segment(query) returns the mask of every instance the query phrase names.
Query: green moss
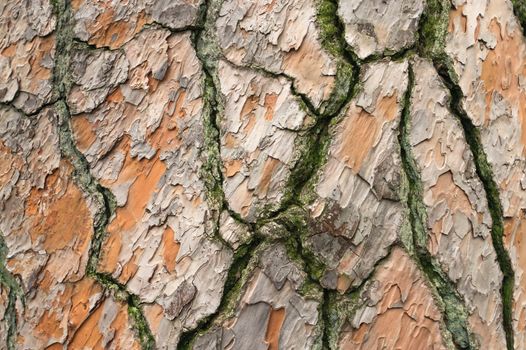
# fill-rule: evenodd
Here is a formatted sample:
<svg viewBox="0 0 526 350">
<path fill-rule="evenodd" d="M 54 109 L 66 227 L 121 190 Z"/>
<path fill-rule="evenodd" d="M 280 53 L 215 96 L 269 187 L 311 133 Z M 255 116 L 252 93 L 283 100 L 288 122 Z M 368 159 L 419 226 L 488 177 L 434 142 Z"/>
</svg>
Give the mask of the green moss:
<svg viewBox="0 0 526 350">
<path fill-rule="evenodd" d="M 345 27 L 338 15 L 338 5 L 337 0 L 318 0 L 317 7 L 317 22 L 320 32 L 320 36 L 322 47 L 335 57 L 345 59 L 350 65 L 359 65 L 360 61 L 348 46 L 347 42 L 345 40 Z"/>
<path fill-rule="evenodd" d="M 444 56 L 443 50 L 445 46 L 445 41 L 447 34 L 447 30 L 449 19 L 449 11 L 451 7 L 451 4 L 449 0 L 427 0 L 426 8 L 420 19 L 420 25 L 418 45 L 420 56 L 427 57 L 433 59 Z"/>
<path fill-rule="evenodd" d="M 138 297 L 129 293 L 127 301 L 128 307 L 128 313 L 130 317 L 133 321 L 133 327 L 135 331 L 142 348 L 142 349 L 147 350 L 151 350 L 155 349 L 155 340 L 152 334 L 146 319 L 143 314 L 142 310 L 140 306 L 140 301 Z"/>
<path fill-rule="evenodd" d="M 303 191 L 306 186 L 312 189 L 314 185 L 312 180 L 319 168 L 326 160 L 326 156 L 329 144 L 328 129 L 328 125 L 320 125 L 323 123 L 319 122 L 311 129 L 311 131 L 303 136 L 298 138 L 295 145 L 296 149 L 300 150 L 300 155 L 295 166 L 292 170 L 287 182 L 283 200 L 282 199 L 281 210 L 295 204 L 300 205 L 309 201 L 311 200 L 303 195 L 313 191 Z"/>
<path fill-rule="evenodd" d="M 520 23 L 522 27 L 523 31 L 523 32 L 526 36 L 526 1 L 524 0 L 511 0 L 513 5 L 514 11 L 514 12 Z"/>
<path fill-rule="evenodd" d="M 359 288 L 351 292 L 342 295 L 335 291 L 331 291 L 325 290 L 324 293 L 322 318 L 324 326 L 324 341 L 325 349 L 335 350 L 339 349 L 339 342 L 342 329 L 347 320 L 351 320 L 354 316 L 357 309 L 364 304 L 360 301 L 360 295 L 363 289 L 364 288 Z"/>
<path fill-rule="evenodd" d="M 211 76 L 205 74 L 203 98 L 204 103 L 203 110 L 204 134 L 204 154 L 203 158 L 204 162 L 201 172 L 201 176 L 205 183 L 207 191 L 207 200 L 213 208 L 221 208 L 224 201 L 224 195 L 222 187 L 223 177 L 221 170 L 220 150 L 219 147 L 220 137 L 218 128 L 216 124 L 217 113 L 216 102 L 216 90 Z"/>
<path fill-rule="evenodd" d="M 73 40 L 72 13 L 69 0 L 53 0 L 52 4 L 56 18 L 55 41 L 55 52 L 53 74 L 53 80 L 52 84 L 53 90 L 53 95 L 55 99 L 66 98 L 67 93 L 71 87 L 70 70 L 70 55 L 74 41 Z"/>
<path fill-rule="evenodd" d="M 319 113 L 323 116 L 333 116 L 338 115 L 341 110 L 350 99 L 350 97 L 353 93 L 353 88 L 355 84 L 355 75 L 353 66 L 340 60 L 337 66 L 337 72 L 335 82 L 330 96 L 328 100 L 322 104 Z"/>
<path fill-rule="evenodd" d="M 335 0 L 318 0 L 317 7 L 317 23 L 320 33 L 320 38 L 322 46 L 325 50 L 335 58 L 338 63 L 337 68 L 336 81 L 328 101 L 324 102 L 318 112 L 322 117 L 333 117 L 339 114 L 346 104 L 356 92 L 356 87 L 360 70 L 360 61 L 347 44 L 344 37 L 344 26 L 337 14 L 337 10 L 338 6 Z"/>
<path fill-rule="evenodd" d="M 290 258 L 303 266 L 305 271 L 311 280 L 318 284 L 324 273 L 326 268 L 324 264 L 307 248 L 305 242 L 310 234 L 308 221 L 309 219 L 309 214 L 307 210 L 295 205 L 289 208 L 274 219 L 275 222 L 283 226 L 289 234 L 286 238 L 285 243 Z"/>
</svg>

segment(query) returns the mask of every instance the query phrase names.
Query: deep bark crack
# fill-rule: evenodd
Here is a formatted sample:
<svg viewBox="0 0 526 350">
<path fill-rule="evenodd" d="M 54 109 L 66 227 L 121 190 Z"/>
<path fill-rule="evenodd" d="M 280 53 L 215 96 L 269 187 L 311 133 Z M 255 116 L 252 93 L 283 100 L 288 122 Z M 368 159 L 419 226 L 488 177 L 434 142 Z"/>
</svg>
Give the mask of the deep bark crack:
<svg viewBox="0 0 526 350">
<path fill-rule="evenodd" d="M 98 211 L 95 215 L 93 224 L 94 234 L 91 240 L 87 268 L 87 275 L 95 280 L 106 290 L 110 291 L 117 300 L 121 300 L 127 304 L 129 317 L 133 320 L 132 325 L 142 348 L 148 350 L 156 348 L 153 336 L 142 310 L 139 297 L 127 291 L 126 287 L 111 276 L 97 271 L 97 266 L 102 244 L 106 234 L 106 228 L 111 218 L 114 214 L 115 202 L 111 191 L 98 183 L 91 173 L 89 165 L 83 154 L 76 147 L 70 123 L 71 117 L 67 100 L 67 96 L 71 87 L 70 74 L 70 54 L 75 42 L 72 30 L 72 11 L 68 0 L 53 1 L 54 10 L 57 18 L 56 32 L 55 66 L 53 70 L 53 93 L 57 101 L 54 106 L 58 117 L 61 153 L 72 163 L 75 170 L 74 177 L 80 188 L 98 204 Z"/>
<path fill-rule="evenodd" d="M 8 332 L 6 338 L 6 349 L 12 350 L 16 348 L 17 323 L 16 312 L 16 302 L 19 298 L 23 303 L 23 295 L 21 286 L 14 276 L 14 275 L 9 272 L 6 266 L 7 254 L 7 248 L 5 244 L 3 233 L 0 231 L 0 284 L 2 287 L 7 289 L 8 295 L 8 303 L 7 303 L 3 320 L 7 323 L 7 328 Z"/>
<path fill-rule="evenodd" d="M 492 220 L 491 234 L 493 247 L 497 257 L 497 261 L 503 276 L 501 291 L 501 295 L 503 311 L 503 325 L 506 337 L 507 350 L 514 350 L 513 311 L 513 303 L 514 273 L 513 266 L 508 252 L 504 244 L 504 225 L 503 220 L 504 216 L 499 193 L 499 188 L 495 180 L 492 168 L 487 159 L 487 156 L 481 141 L 479 131 L 467 114 L 462 105 L 463 93 L 454 76 L 451 66 L 446 62 L 435 61 L 435 67 L 446 86 L 451 94 L 450 105 L 449 107 L 452 112 L 461 122 L 466 140 L 472 152 L 477 174 L 484 187 L 487 201 Z"/>
<path fill-rule="evenodd" d="M 420 23 L 419 38 L 419 54 L 432 60 L 436 70 L 451 95 L 449 108 L 451 112 L 460 120 L 466 140 L 473 155 L 477 175 L 484 187 L 492 221 L 491 233 L 494 250 L 497 256 L 497 261 L 500 269 L 503 274 L 501 293 L 503 312 L 503 327 L 505 332 L 507 349 L 512 350 L 514 346 L 514 336 L 512 320 L 514 272 L 510 257 L 504 245 L 503 238 L 504 230 L 502 205 L 500 200 L 498 187 L 494 178 L 492 169 L 489 163 L 480 139 L 479 131 L 474 125 L 462 106 L 463 92 L 458 84 L 451 60 L 445 51 L 447 31 L 449 20 L 449 12 L 453 6 L 448 0 L 428 0 L 426 10 L 422 16 Z M 526 6 L 522 0 L 512 0 L 516 16 L 520 19 L 524 31 L 526 19 Z"/>
<path fill-rule="evenodd" d="M 411 64 L 409 70 L 409 81 L 407 90 L 405 95 L 399 134 L 399 139 L 403 168 L 408 181 L 407 207 L 409 208 L 409 216 L 414 248 L 414 258 L 434 289 L 442 304 L 445 324 L 452 337 L 454 344 L 460 349 L 472 349 L 476 347 L 468 326 L 468 314 L 466 308 L 453 283 L 444 272 L 427 249 L 427 215 L 423 199 L 422 186 L 418 169 L 412 154 L 409 138 L 411 98 L 414 85 L 414 74 Z"/>
</svg>

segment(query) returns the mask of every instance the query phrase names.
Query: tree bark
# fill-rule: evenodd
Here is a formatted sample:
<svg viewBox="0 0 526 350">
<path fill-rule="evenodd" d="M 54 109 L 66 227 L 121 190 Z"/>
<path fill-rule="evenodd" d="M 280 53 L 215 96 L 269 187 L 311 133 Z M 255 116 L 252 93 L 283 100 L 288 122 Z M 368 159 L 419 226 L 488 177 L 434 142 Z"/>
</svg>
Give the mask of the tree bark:
<svg viewBox="0 0 526 350">
<path fill-rule="evenodd" d="M 91 0 L 12 0 L 0 6 L 0 349 L 464 349 L 524 349 L 526 344 L 526 242 L 526 102 L 526 7 L 522 0 L 174 0 L 136 0 L 116 3 Z"/>
</svg>

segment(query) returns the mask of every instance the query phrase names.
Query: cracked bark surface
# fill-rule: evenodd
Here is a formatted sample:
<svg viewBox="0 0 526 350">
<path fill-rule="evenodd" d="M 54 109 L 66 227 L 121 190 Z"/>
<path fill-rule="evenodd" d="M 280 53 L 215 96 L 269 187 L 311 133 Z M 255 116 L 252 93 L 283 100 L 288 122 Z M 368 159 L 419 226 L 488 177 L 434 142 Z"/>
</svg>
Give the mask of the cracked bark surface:
<svg viewBox="0 0 526 350">
<path fill-rule="evenodd" d="M 14 0 L 0 6 L 0 349 L 492 349 L 523 349 L 526 345 L 526 261 L 522 239 L 525 232 L 526 191 L 525 178 L 526 53 L 525 6 L 520 0 L 371 0 L 202 0 L 102 2 L 91 0 Z"/>
</svg>

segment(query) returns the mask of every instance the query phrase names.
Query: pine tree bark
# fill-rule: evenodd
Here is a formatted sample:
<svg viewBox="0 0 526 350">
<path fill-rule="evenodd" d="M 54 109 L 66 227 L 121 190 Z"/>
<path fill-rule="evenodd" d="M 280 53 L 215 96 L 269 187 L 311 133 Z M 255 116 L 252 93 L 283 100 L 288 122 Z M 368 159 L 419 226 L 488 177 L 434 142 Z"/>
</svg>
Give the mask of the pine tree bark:
<svg viewBox="0 0 526 350">
<path fill-rule="evenodd" d="M 522 241 L 526 234 L 526 8 L 522 0 L 174 0 L 136 0 L 116 3 L 91 0 L 14 0 L 0 3 L 0 324 L 0 349 L 461 349 L 522 349 L 526 347 L 526 250 Z"/>
</svg>

